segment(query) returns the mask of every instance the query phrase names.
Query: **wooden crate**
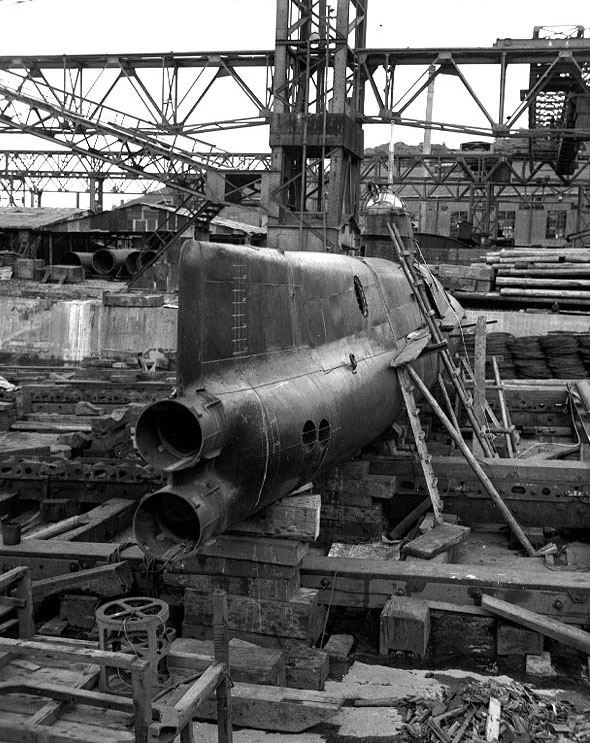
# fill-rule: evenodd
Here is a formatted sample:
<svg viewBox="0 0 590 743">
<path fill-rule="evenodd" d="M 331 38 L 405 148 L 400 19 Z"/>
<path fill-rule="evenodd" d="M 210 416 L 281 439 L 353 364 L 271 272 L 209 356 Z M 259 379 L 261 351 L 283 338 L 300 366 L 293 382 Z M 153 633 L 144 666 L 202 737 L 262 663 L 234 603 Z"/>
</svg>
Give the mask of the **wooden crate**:
<svg viewBox="0 0 590 743">
<path fill-rule="evenodd" d="M 34 259 L 18 258 L 15 262 L 15 271 L 14 275 L 16 279 L 27 280 L 35 280 L 38 276 L 39 270 L 43 269 L 46 263 L 41 259 Z"/>
</svg>

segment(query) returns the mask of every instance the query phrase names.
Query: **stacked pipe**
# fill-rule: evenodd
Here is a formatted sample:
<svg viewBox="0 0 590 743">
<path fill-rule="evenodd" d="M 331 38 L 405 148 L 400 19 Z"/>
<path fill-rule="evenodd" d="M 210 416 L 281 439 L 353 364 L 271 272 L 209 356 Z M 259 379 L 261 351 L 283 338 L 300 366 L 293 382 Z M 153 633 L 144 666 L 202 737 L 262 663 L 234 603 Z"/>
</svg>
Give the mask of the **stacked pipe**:
<svg viewBox="0 0 590 743">
<path fill-rule="evenodd" d="M 92 258 L 92 268 L 97 274 L 105 276 L 118 277 L 129 276 L 137 270 L 137 263 L 139 254 L 139 250 L 129 249 L 122 249 L 102 248 L 93 253 Z"/>
<path fill-rule="evenodd" d="M 494 268 L 495 286 L 501 296 L 517 299 L 528 299 L 569 304 L 580 304 L 590 300 L 590 248 L 540 248 L 519 248 L 486 254 L 486 263 Z"/>
<path fill-rule="evenodd" d="M 82 266 L 87 277 L 93 273 L 92 260 L 93 253 L 89 252 L 73 252 L 66 254 L 62 262 L 64 265 Z"/>
</svg>

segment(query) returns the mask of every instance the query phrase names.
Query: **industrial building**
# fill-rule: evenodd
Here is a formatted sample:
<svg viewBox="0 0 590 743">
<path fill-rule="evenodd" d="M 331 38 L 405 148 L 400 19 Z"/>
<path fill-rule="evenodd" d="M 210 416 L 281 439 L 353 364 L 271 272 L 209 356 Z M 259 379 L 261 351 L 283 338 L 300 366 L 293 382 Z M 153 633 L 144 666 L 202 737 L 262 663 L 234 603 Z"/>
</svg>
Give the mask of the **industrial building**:
<svg viewBox="0 0 590 743">
<path fill-rule="evenodd" d="M 496 38 L 487 46 L 371 47 L 370 38 L 376 0 L 275 0 L 274 46 L 265 49 L 0 55 L 0 159 L 0 743 L 390 742 L 590 742 L 590 33 L 584 26 L 537 26 L 532 8 L 530 36 Z M 262 131 L 268 146 L 248 151 L 249 133 Z M 432 140 L 459 135 L 456 147 Z"/>
</svg>

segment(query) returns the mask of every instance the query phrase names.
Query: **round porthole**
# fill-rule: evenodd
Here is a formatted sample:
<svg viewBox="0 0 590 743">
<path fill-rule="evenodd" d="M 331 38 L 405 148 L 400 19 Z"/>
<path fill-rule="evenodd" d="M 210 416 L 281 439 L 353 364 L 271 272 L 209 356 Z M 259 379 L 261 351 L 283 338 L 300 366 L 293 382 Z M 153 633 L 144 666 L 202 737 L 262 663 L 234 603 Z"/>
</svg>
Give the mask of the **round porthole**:
<svg viewBox="0 0 590 743">
<path fill-rule="evenodd" d="M 325 447 L 328 443 L 330 438 L 331 432 L 329 421 L 323 418 L 320 422 L 318 430 L 318 439 L 320 446 Z"/>
<path fill-rule="evenodd" d="M 315 424 L 312 420 L 307 420 L 303 426 L 302 437 L 302 441 L 305 447 L 309 447 L 313 446 L 317 439 L 317 429 Z"/>
</svg>

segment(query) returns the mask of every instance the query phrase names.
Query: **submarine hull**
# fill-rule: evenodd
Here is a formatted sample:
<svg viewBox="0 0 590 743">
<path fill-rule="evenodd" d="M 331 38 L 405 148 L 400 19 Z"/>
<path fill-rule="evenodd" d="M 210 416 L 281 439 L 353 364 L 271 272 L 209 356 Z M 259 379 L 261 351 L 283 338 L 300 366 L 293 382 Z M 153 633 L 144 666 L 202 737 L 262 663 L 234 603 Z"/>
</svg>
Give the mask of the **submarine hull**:
<svg viewBox="0 0 590 743">
<path fill-rule="evenodd" d="M 191 241 L 183 247 L 180 269 L 178 347 L 178 390 L 175 398 L 148 406 L 137 423 L 136 444 L 144 457 L 170 474 L 168 486 L 143 498 L 134 517 L 136 540 L 147 553 L 164 559 L 178 549 L 195 548 L 205 540 L 330 469 L 384 433 L 401 414 L 403 402 L 392 360 L 426 326 L 401 266 L 389 260 L 320 253 L 291 252 Z M 427 276 L 434 307 L 448 327 L 457 324 L 459 307 L 434 280 Z M 435 382 L 439 370 L 436 354 L 427 354 L 412 364 L 429 387 Z"/>
</svg>

